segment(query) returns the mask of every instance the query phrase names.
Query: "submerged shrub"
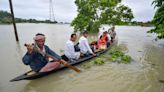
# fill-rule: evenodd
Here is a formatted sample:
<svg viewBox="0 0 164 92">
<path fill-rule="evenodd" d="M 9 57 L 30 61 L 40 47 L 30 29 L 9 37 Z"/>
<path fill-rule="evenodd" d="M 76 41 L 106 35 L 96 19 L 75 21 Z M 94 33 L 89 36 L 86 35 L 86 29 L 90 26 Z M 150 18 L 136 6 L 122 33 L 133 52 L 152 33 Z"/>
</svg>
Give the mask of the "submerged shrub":
<svg viewBox="0 0 164 92">
<path fill-rule="evenodd" d="M 105 61 L 101 58 L 96 58 L 93 62 L 95 63 L 93 64 L 98 64 L 99 65 L 104 63 Z"/>
<path fill-rule="evenodd" d="M 114 62 L 123 63 L 128 64 L 126 63 L 130 63 L 131 59 L 131 57 L 127 55 L 126 55 L 122 52 L 115 49 L 111 50 L 111 52 L 109 53 L 111 56 L 111 60 Z"/>
<path fill-rule="evenodd" d="M 130 63 L 131 59 L 131 57 L 127 55 L 125 55 L 122 57 L 122 61 L 127 64 L 128 63 Z"/>
</svg>

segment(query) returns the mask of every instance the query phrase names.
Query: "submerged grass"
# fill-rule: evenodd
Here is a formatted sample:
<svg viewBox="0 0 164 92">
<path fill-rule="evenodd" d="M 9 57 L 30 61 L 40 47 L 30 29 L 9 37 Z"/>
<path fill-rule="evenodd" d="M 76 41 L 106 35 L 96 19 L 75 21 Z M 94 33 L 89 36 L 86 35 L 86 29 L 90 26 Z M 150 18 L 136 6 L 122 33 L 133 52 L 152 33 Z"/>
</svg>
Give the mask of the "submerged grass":
<svg viewBox="0 0 164 92">
<path fill-rule="evenodd" d="M 113 47 L 109 53 L 109 55 L 111 55 L 110 61 L 111 60 L 114 62 L 123 63 L 127 64 L 131 62 L 131 57 L 129 55 L 125 55 L 122 51 L 121 53 L 121 48 L 120 50 L 119 46 L 114 46 L 116 47 Z"/>
<path fill-rule="evenodd" d="M 122 52 L 122 47 L 118 46 L 112 46 L 111 50 L 110 51 L 110 52 L 103 54 L 94 59 L 93 59 L 89 61 L 91 62 L 83 64 L 82 67 L 86 69 L 91 68 L 91 66 L 96 65 L 101 65 L 105 63 L 107 61 L 111 61 L 121 63 L 127 64 L 131 62 L 132 59 L 131 58 L 129 55 L 124 55 L 126 54 Z"/>
<path fill-rule="evenodd" d="M 86 69 L 91 68 L 91 66 L 96 65 L 101 65 L 105 63 L 105 60 L 99 57 L 99 58 L 94 59 L 90 61 L 90 62 L 83 65 L 81 66 Z"/>
<path fill-rule="evenodd" d="M 104 62 L 106 61 L 101 58 L 97 58 L 93 61 L 91 61 L 95 64 L 100 65 L 104 63 L 106 63 Z"/>
</svg>

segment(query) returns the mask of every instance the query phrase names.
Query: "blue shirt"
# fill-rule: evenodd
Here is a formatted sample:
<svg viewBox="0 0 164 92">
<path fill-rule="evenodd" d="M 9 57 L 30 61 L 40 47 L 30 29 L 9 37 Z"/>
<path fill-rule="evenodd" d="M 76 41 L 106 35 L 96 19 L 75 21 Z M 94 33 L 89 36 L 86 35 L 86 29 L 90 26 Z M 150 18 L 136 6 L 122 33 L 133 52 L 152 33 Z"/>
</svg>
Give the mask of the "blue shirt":
<svg viewBox="0 0 164 92">
<path fill-rule="evenodd" d="M 24 56 L 22 60 L 25 65 L 30 65 L 31 69 L 35 71 L 38 71 L 45 66 L 48 62 L 48 57 L 44 56 L 38 52 L 33 51 L 30 55 L 28 52 L 24 55 Z M 45 44 L 44 48 L 45 46 L 45 52 L 50 55 L 53 56 L 59 60 L 62 58 L 58 55 L 47 46 Z"/>
</svg>

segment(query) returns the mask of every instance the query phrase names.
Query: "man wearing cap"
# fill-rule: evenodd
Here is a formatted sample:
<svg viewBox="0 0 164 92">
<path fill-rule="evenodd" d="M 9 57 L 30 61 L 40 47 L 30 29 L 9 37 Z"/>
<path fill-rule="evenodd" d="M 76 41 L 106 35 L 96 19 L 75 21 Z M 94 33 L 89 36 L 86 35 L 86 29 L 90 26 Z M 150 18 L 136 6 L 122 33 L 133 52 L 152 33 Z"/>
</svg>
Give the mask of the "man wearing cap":
<svg viewBox="0 0 164 92">
<path fill-rule="evenodd" d="M 88 35 L 88 33 L 89 32 L 85 31 L 83 32 L 83 36 L 81 36 L 79 40 L 79 45 L 80 51 L 83 55 L 84 53 L 84 57 L 85 56 L 93 55 L 96 56 L 95 52 L 94 54 L 93 51 L 91 49 L 87 39 Z"/>
<path fill-rule="evenodd" d="M 24 55 L 23 59 L 23 63 L 26 65 L 30 65 L 30 66 L 32 70 L 31 74 L 33 74 L 41 71 L 42 72 L 51 70 L 55 68 L 58 68 L 60 65 L 60 63 L 56 61 L 61 60 L 61 57 L 58 55 L 53 51 L 46 45 L 44 45 L 45 41 L 45 39 L 46 39 L 44 34 L 38 33 L 34 38 L 35 44 L 33 45 L 28 44 L 26 45 L 27 49 L 27 53 Z M 34 48 L 40 49 L 38 50 L 46 53 L 56 58 L 56 60 L 54 60 L 51 62 L 49 62 L 49 58 L 45 55 L 39 52 L 35 49 Z M 48 68 L 47 66 L 48 63 Z"/>
</svg>

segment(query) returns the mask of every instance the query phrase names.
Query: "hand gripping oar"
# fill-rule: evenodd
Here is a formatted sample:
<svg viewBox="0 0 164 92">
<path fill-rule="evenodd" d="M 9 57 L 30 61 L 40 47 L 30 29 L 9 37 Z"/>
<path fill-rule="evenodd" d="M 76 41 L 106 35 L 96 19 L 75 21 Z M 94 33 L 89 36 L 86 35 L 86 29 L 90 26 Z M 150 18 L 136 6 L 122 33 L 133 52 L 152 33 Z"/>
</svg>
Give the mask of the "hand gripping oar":
<svg viewBox="0 0 164 92">
<path fill-rule="evenodd" d="M 65 61 L 61 59 L 62 60 L 58 60 L 60 63 L 69 68 L 70 68 L 79 73 L 80 72 L 82 71 L 77 68 L 71 65 Z M 48 54 L 49 53 L 44 52 L 39 49 L 35 47 L 34 46 L 34 50 L 38 52 L 44 56 L 46 56 L 53 59 L 53 60 L 57 60 L 58 59 L 53 56 Z M 29 44 L 25 44 L 23 45 L 27 47 L 28 45 Z"/>
</svg>

